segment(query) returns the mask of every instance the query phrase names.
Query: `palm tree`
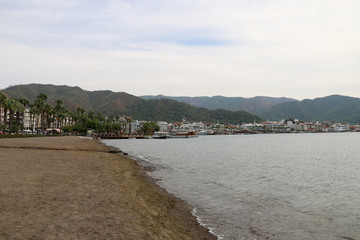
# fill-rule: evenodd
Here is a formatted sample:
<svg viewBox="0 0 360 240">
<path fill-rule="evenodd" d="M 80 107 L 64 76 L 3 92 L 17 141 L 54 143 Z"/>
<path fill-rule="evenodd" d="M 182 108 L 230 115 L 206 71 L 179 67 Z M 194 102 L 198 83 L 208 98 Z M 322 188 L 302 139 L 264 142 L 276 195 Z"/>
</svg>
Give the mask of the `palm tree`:
<svg viewBox="0 0 360 240">
<path fill-rule="evenodd" d="M 75 111 L 69 111 L 68 114 L 69 118 L 70 116 L 71 121 L 71 125 L 73 125 L 77 124 L 77 120 L 78 121 L 77 115 Z"/>
<path fill-rule="evenodd" d="M 14 117 L 15 113 L 18 113 L 24 111 L 24 107 L 23 106 L 18 100 L 14 99 L 10 99 L 8 102 L 8 107 L 10 115 L 9 122 L 9 127 L 10 131 L 14 132 L 18 130 L 17 129 L 16 125 L 18 126 L 19 124 L 20 119 L 19 116 L 21 114 L 17 114 L 15 123 L 17 124 L 15 125 L 14 124 Z"/>
<path fill-rule="evenodd" d="M 67 125 L 68 120 L 70 122 L 69 116 L 70 118 L 70 114 L 69 110 L 64 107 L 63 106 L 64 111 L 63 109 L 64 124 Z"/>
<path fill-rule="evenodd" d="M 46 103 L 45 104 L 44 108 L 45 122 L 45 128 L 47 128 L 51 127 L 51 126 L 53 122 L 54 121 L 53 116 L 54 111 L 52 106 L 50 104 Z"/>
<path fill-rule="evenodd" d="M 45 109 L 45 102 L 47 99 L 48 98 L 46 94 L 40 93 L 36 98 L 35 103 L 34 103 L 39 110 L 41 114 L 41 127 L 43 130 L 46 126 L 46 122 Z"/>
<path fill-rule="evenodd" d="M 40 111 L 35 104 L 31 104 L 30 107 L 30 126 L 33 132 L 35 131 L 35 123 L 38 123 L 38 119 L 40 112 Z M 37 124 L 36 129 L 38 126 Z"/>
<path fill-rule="evenodd" d="M 78 117 L 78 118 L 81 122 L 82 123 L 82 127 L 85 127 L 86 123 L 85 110 L 83 107 L 79 107 L 76 109 L 76 113 Z"/>
<path fill-rule="evenodd" d="M 98 119 L 99 123 L 104 123 L 105 118 L 103 116 L 100 112 L 97 112 L 97 114 L 96 118 Z"/>
<path fill-rule="evenodd" d="M 27 106 L 31 105 L 30 104 L 29 100 L 25 98 L 21 97 L 18 100 L 22 105 L 24 109 L 25 110 Z M 22 121 L 21 125 L 21 129 L 23 130 L 24 129 L 24 125 L 25 111 L 22 111 L 20 115 L 20 112 L 18 116 L 22 115 L 21 116 Z"/>
<path fill-rule="evenodd" d="M 64 118 L 64 113 L 63 115 L 64 109 L 64 107 L 62 105 L 63 101 L 61 100 L 57 100 L 56 102 L 56 106 L 54 108 L 55 120 L 56 118 L 57 124 L 55 125 L 61 129 L 62 122 Z"/>
<path fill-rule="evenodd" d="M 95 118 L 95 113 L 93 111 L 89 111 L 87 115 L 87 116 L 89 119 L 94 120 Z"/>
<path fill-rule="evenodd" d="M 131 127 L 132 117 L 129 117 L 125 116 L 126 122 L 126 126 L 130 126 L 128 127 L 129 131 L 128 133 L 131 134 Z"/>
</svg>

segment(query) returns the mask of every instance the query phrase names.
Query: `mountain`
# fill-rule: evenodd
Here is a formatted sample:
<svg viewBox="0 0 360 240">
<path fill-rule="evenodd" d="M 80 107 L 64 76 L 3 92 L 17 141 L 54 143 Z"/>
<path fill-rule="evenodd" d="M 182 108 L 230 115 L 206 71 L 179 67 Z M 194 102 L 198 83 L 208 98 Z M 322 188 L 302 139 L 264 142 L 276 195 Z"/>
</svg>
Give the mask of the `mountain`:
<svg viewBox="0 0 360 240">
<path fill-rule="evenodd" d="M 339 122 L 360 123 L 360 98 L 355 98 L 346 96 L 336 95 L 332 95 L 326 97 L 313 99 L 313 100 L 305 99 L 307 100 L 286 102 L 278 104 L 272 107 L 262 114 L 261 115 L 262 118 L 270 120 L 278 120 L 290 118 L 295 118 L 306 121 L 330 121 Z"/>
<path fill-rule="evenodd" d="M 132 116 L 136 119 L 147 120 L 162 120 L 170 122 L 180 121 L 184 118 L 190 121 L 202 121 L 234 123 L 261 121 L 261 117 L 242 111 L 235 112 L 224 110 L 212 110 L 196 107 L 189 104 L 169 99 L 158 99 L 146 100 L 129 94 L 124 92 L 100 91 L 86 91 L 78 87 L 48 85 L 36 84 L 30 84 L 28 85 L 22 85 L 12 86 L 0 91 L 11 97 L 24 97 L 33 102 L 39 93 L 45 93 L 48 97 L 48 102 L 54 106 L 57 99 L 63 100 L 64 106 L 70 110 L 74 110 L 78 107 L 83 107 L 89 111 L 100 112 L 105 115 L 127 115 Z"/>
<path fill-rule="evenodd" d="M 170 99 L 151 99 L 145 100 L 139 104 L 134 105 L 132 109 L 129 111 L 129 115 L 133 116 L 138 119 L 150 120 L 155 118 L 160 120 L 168 119 L 169 122 L 179 121 L 185 117 L 188 121 L 204 121 L 226 123 L 246 123 L 256 121 L 258 122 L 263 120 L 257 116 L 244 111 L 236 111 L 234 112 L 226 110 L 220 109 L 215 110 L 211 110 L 204 108 L 200 108 L 184 103 L 180 102 Z"/>
<path fill-rule="evenodd" d="M 256 115 L 258 115 L 264 112 L 273 106 L 280 103 L 292 101 L 295 101 L 295 99 L 282 97 L 280 98 L 268 97 L 258 96 L 250 98 L 236 97 L 212 96 L 214 97 L 171 97 L 160 95 L 154 96 L 149 95 L 145 96 L 141 96 L 141 98 L 146 99 L 172 99 L 180 102 L 184 102 L 190 104 L 194 106 L 201 107 L 213 110 L 219 109 L 223 109 L 231 111 L 246 111 Z"/>
<path fill-rule="evenodd" d="M 45 93 L 48 97 L 47 102 L 53 105 L 55 105 L 57 99 L 63 100 L 64 106 L 70 110 L 74 110 L 78 107 L 83 107 L 88 110 L 97 111 L 104 113 L 109 113 L 113 111 L 113 109 L 122 110 L 127 110 L 127 106 L 133 104 L 138 101 L 142 101 L 139 98 L 123 92 L 99 91 L 86 91 L 78 87 L 61 86 L 37 84 L 29 84 L 27 85 L 20 85 L 9 87 L 1 91 L 11 97 L 24 97 L 33 102 L 39 93 Z"/>
</svg>

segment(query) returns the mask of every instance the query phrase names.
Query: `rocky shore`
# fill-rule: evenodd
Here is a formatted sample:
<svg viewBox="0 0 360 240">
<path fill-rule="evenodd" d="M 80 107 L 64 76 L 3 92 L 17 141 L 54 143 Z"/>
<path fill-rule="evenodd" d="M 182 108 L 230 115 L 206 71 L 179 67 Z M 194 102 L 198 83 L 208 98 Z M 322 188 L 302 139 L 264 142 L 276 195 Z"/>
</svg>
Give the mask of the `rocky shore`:
<svg viewBox="0 0 360 240">
<path fill-rule="evenodd" d="M 40 137 L 34 138 L 0 139 L 0 239 L 190 239 L 217 239 L 204 228 L 200 226 L 191 214 L 191 207 L 183 201 L 169 194 L 155 184 L 135 161 L 117 153 L 97 140 L 85 139 L 77 137 Z"/>
</svg>

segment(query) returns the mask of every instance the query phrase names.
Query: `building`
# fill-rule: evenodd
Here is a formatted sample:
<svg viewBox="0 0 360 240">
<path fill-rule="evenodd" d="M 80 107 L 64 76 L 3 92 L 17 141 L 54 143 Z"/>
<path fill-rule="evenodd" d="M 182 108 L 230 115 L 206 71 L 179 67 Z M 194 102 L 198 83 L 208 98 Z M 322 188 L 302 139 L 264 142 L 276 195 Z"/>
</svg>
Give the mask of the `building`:
<svg viewBox="0 0 360 240">
<path fill-rule="evenodd" d="M 162 132 L 168 132 L 169 124 L 167 122 L 163 121 L 158 121 L 157 124 L 159 128 L 159 131 Z"/>
</svg>

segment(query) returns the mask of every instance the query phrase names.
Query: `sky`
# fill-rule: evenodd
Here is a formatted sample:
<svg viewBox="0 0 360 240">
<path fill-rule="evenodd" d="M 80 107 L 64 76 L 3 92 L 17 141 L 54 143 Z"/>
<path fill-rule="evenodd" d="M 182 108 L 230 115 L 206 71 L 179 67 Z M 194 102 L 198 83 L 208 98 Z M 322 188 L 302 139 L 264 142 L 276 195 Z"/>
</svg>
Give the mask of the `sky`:
<svg viewBox="0 0 360 240">
<path fill-rule="evenodd" d="M 110 90 L 134 95 L 207 96 L 251 97 L 255 96 L 290 97 L 298 99 L 313 98 L 337 94 L 360 97 L 360 1 L 356 0 L 137 0 L 47 0 L 0 0 L 0 89 L 13 85 L 36 83 L 60 85 L 78 86 L 86 90 Z"/>
</svg>

